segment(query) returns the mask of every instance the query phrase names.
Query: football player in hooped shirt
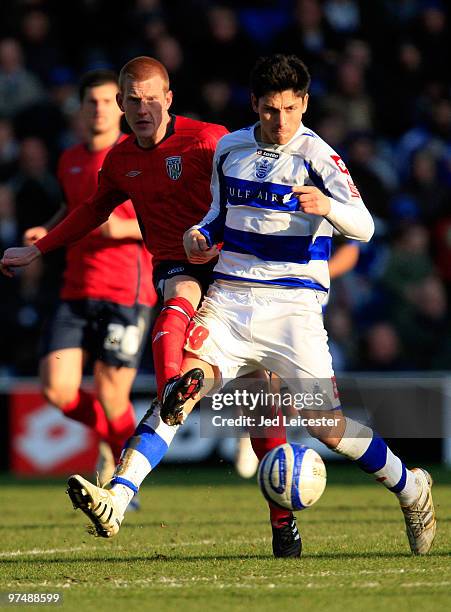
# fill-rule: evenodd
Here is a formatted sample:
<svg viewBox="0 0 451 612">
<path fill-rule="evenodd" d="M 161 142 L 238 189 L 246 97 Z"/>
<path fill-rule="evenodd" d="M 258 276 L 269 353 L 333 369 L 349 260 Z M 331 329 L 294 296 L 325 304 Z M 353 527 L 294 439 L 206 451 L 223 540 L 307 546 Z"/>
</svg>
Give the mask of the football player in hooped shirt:
<svg viewBox="0 0 451 612">
<path fill-rule="evenodd" d="M 41 338 L 40 355 L 40 374 L 45 398 L 66 415 L 91 427 L 105 444 L 100 443 L 101 455 L 99 469 L 101 482 L 110 478 L 123 446 L 135 429 L 135 416 L 129 397 L 149 325 L 151 307 L 157 302 L 152 283 L 152 262 L 150 253 L 144 247 L 140 230 L 132 204 L 122 198 L 110 219 L 76 243 L 67 247 L 64 277 L 59 302 L 46 324 Z M 107 154 L 115 144 L 126 138 L 120 128 L 121 112 L 116 103 L 118 76 L 110 70 L 96 70 L 83 75 L 79 86 L 81 127 L 83 132 L 83 142 L 64 151 L 58 163 L 58 178 L 65 196 L 65 204 L 57 215 L 44 226 L 30 228 L 24 235 L 25 244 L 32 244 L 44 237 L 60 218 L 74 210 L 84 209 L 97 188 L 99 171 Z M 95 392 L 89 393 L 81 388 L 84 362 L 88 356 L 93 360 Z"/>
<path fill-rule="evenodd" d="M 163 309 L 156 322 L 151 336 L 159 399 L 164 399 L 166 389 L 172 390 L 179 378 L 187 329 L 203 294 L 210 283 L 217 247 L 206 248 L 206 264 L 188 263 L 183 246 L 183 233 L 207 212 L 211 199 L 210 185 L 214 152 L 219 139 L 228 132 L 224 127 L 169 114 L 172 98 L 167 71 L 162 64 L 152 58 L 138 57 L 127 63 L 120 72 L 118 102 L 134 134 L 113 148 L 103 163 L 97 192 L 90 202 L 77 208 L 61 223 L 31 247 L 7 249 L 0 264 L 3 274 L 12 275 L 12 269 L 28 264 L 43 253 L 73 242 L 106 221 L 116 206 L 126 198 L 132 200 L 141 228 L 144 242 L 153 256 L 155 286 L 161 290 L 164 300 Z M 131 456 L 142 459 L 148 467 L 158 464 L 158 453 L 144 456 L 139 451 L 151 446 L 150 440 L 161 440 L 161 455 L 178 429 L 166 423 L 155 410 L 153 427 L 139 428 L 128 443 L 121 464 L 129 465 Z M 81 497 L 74 502 L 91 518 L 99 536 L 108 537 L 116 532 L 98 520 L 101 507 Z M 269 450 L 286 441 L 285 432 L 282 427 L 273 437 L 253 439 L 254 449 L 260 458 Z M 126 506 L 135 492 L 123 485 L 119 474 L 111 483 Z M 270 505 L 271 522 L 274 526 L 287 519 L 289 512 Z"/>
</svg>

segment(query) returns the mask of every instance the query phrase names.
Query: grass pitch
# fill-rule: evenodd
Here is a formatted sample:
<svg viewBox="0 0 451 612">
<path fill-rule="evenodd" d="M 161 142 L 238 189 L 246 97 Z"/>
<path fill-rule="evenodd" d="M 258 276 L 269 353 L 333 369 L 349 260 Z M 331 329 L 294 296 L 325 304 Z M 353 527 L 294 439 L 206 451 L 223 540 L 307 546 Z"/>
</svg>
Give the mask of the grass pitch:
<svg viewBox="0 0 451 612">
<path fill-rule="evenodd" d="M 241 481 L 229 468 L 205 469 L 184 467 L 161 467 L 146 483 L 141 492 L 142 511 L 127 516 L 119 535 L 110 541 L 89 536 L 84 529 L 88 521 L 80 511 L 73 511 L 63 482 L 24 482 L 5 477 L 0 479 L 1 514 L 0 533 L 0 590 L 11 592 L 59 592 L 63 594 L 63 610 L 188 612 L 240 610 L 314 611 L 318 610 L 369 611 L 433 611 L 451 609 L 451 473 L 439 468 L 430 468 L 436 483 L 433 490 L 439 524 L 434 550 L 426 557 L 411 557 L 404 531 L 404 523 L 396 498 L 353 466 L 328 466 L 328 485 L 322 498 L 314 508 L 297 514 L 304 545 L 302 560 L 275 560 L 271 553 L 271 535 L 265 504 L 254 481 Z"/>
</svg>

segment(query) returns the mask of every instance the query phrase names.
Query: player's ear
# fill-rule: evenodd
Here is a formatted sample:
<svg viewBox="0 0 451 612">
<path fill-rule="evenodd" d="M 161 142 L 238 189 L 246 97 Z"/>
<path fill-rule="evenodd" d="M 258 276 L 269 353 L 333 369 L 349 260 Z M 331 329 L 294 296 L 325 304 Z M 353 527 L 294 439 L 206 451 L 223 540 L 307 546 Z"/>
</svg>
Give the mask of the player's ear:
<svg viewBox="0 0 451 612">
<path fill-rule="evenodd" d="M 308 105 L 309 98 L 309 94 L 307 93 L 306 93 L 303 98 L 303 108 L 302 113 L 305 113 L 307 109 Z"/>
<path fill-rule="evenodd" d="M 126 112 L 125 111 L 123 104 L 123 96 L 121 92 L 118 92 L 116 95 L 116 101 L 119 107 L 122 112 Z"/>
<path fill-rule="evenodd" d="M 251 102 L 252 108 L 254 112 L 258 113 L 258 100 L 254 94 L 252 92 L 251 94 Z"/>
<path fill-rule="evenodd" d="M 173 93 L 171 90 L 167 90 L 169 91 L 166 94 L 166 110 L 169 110 L 173 100 Z"/>
</svg>

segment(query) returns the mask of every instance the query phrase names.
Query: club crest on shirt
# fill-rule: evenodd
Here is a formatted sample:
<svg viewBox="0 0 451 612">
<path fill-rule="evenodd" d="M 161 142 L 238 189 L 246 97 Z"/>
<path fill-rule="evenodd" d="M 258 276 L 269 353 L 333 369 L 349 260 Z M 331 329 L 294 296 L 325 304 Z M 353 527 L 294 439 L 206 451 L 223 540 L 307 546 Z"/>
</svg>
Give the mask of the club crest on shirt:
<svg viewBox="0 0 451 612">
<path fill-rule="evenodd" d="M 182 173 L 182 160 L 181 156 L 172 156 L 165 158 L 165 160 L 167 173 L 170 179 L 174 180 L 178 180 Z"/>
<path fill-rule="evenodd" d="M 258 179 L 263 179 L 267 176 L 271 169 L 273 164 L 273 160 L 266 158 L 268 157 L 264 157 L 256 161 L 256 167 L 255 174 Z"/>
</svg>

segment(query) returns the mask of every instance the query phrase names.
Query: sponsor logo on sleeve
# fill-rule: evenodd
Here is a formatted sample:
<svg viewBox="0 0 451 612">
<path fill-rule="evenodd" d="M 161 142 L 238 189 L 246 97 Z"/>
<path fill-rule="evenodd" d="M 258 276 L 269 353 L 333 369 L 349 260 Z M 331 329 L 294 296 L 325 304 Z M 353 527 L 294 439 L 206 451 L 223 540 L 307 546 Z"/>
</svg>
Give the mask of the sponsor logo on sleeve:
<svg viewBox="0 0 451 612">
<path fill-rule="evenodd" d="M 349 175 L 349 172 L 344 162 L 339 155 L 332 155 L 331 158 L 334 162 L 340 171 L 340 172 L 344 174 Z"/>
<path fill-rule="evenodd" d="M 352 181 L 348 178 L 347 182 L 350 190 L 351 196 L 352 197 L 361 198 L 361 196 L 357 187 Z"/>
</svg>

